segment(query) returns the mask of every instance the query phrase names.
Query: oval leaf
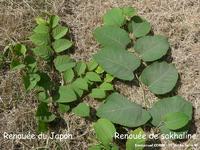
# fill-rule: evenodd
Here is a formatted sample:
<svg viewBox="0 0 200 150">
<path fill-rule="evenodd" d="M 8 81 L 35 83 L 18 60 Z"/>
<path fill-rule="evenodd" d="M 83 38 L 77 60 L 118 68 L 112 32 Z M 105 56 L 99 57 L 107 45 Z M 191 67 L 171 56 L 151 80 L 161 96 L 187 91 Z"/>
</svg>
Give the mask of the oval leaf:
<svg viewBox="0 0 200 150">
<path fill-rule="evenodd" d="M 125 126 L 132 127 L 136 127 L 142 125 L 143 125 L 151 118 L 149 113 L 140 106 L 139 105 L 129 101 L 127 98 L 117 93 L 114 93 L 107 98 L 105 103 L 100 106 L 97 110 L 97 116 L 102 118 L 106 118 L 115 123 Z"/>
<path fill-rule="evenodd" d="M 150 91 L 156 94 L 164 94 L 170 92 L 175 86 L 178 79 L 178 73 L 176 69 L 172 64 L 168 64 L 167 62 L 156 62 L 152 64 L 151 65 L 144 69 L 140 77 L 141 81 L 148 87 Z"/>
<path fill-rule="evenodd" d="M 153 36 L 145 36 L 137 40 L 134 47 L 135 51 L 140 54 L 141 58 L 145 61 L 154 61 L 159 59 L 166 54 L 169 48 L 169 44 L 167 38 L 163 36 L 157 35 Z"/>
<path fill-rule="evenodd" d="M 133 54 L 129 52 L 124 49 L 109 48 L 105 48 L 101 50 L 95 55 L 94 54 L 94 58 L 97 62 L 105 71 L 118 78 L 124 80 L 131 80 L 134 78 L 133 71 L 137 69 L 140 65 L 140 60 Z"/>
</svg>

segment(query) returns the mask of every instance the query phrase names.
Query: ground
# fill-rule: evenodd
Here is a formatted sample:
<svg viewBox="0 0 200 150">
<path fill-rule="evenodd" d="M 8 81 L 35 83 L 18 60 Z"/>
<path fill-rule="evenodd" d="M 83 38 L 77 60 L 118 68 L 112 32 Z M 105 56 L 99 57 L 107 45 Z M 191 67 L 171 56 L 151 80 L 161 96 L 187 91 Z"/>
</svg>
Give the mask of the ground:
<svg viewBox="0 0 200 150">
<path fill-rule="evenodd" d="M 200 107 L 200 74 L 199 76 L 200 65 L 200 0 L 36 0 L 0 0 L 0 52 L 10 43 L 16 42 L 29 43 L 27 37 L 35 24 L 34 19 L 37 16 L 45 16 L 46 13 L 56 14 L 61 17 L 62 23 L 67 24 L 70 28 L 70 33 L 75 45 L 75 53 L 70 55 L 77 60 L 89 60 L 93 54 L 97 51 L 99 46 L 93 37 L 92 32 L 97 26 L 101 25 L 102 21 L 102 15 L 109 9 L 113 7 L 132 6 L 138 9 L 138 13 L 149 21 L 155 34 L 160 34 L 168 37 L 171 47 L 171 55 L 170 59 L 180 73 L 180 80 L 175 93 L 182 96 L 193 104 L 194 108 L 194 119 L 190 133 L 196 134 L 200 138 Z M 34 113 L 37 105 L 37 101 L 31 92 L 25 95 L 20 76 L 20 73 L 15 73 L 8 70 L 6 66 L 0 72 L 0 132 L 26 133 L 28 132 L 35 133 L 35 129 L 36 125 L 34 117 Z M 13 149 L 37 149 L 41 148 L 54 149 L 61 147 L 68 150 L 86 150 L 89 143 L 94 142 L 94 133 L 92 129 L 92 124 L 90 120 L 82 119 L 71 114 L 66 114 L 65 117 L 67 124 L 65 128 L 59 129 L 63 132 L 68 131 L 73 134 L 74 139 L 65 141 L 47 140 L 8 140 L 2 139 L 2 134 L 0 141 L 0 149 L 4 150 Z M 133 83 L 127 84 L 116 81 L 115 86 L 121 93 L 127 96 L 132 100 L 144 106 L 150 107 L 157 100 L 152 94 L 142 87 L 136 88 Z M 192 150 L 196 148 L 178 148 L 166 147 L 161 150 L 175 149 L 177 150 L 190 149 Z M 192 139 L 183 143 L 200 143 L 200 141 Z M 95 106 L 94 100 L 90 100 L 86 98 L 88 103 Z M 161 143 L 172 143 L 166 140 Z M 146 95 L 144 100 L 142 95 Z"/>
</svg>

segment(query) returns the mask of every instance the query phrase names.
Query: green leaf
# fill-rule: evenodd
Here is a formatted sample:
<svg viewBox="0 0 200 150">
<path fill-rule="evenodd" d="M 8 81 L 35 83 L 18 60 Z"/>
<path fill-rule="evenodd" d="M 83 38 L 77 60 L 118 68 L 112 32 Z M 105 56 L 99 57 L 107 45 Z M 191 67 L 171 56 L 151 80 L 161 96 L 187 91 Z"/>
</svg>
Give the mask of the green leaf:
<svg viewBox="0 0 200 150">
<path fill-rule="evenodd" d="M 138 53 L 143 60 L 148 62 L 149 61 L 154 61 L 161 58 L 162 57 L 166 54 L 169 48 L 169 44 L 167 38 L 163 36 L 157 35 L 153 36 L 145 36 L 137 40 L 134 46 L 135 51 Z"/>
<path fill-rule="evenodd" d="M 71 69 L 66 70 L 63 74 L 63 77 L 66 82 L 72 82 L 72 79 L 73 81 L 75 74 L 74 76 L 74 71 Z"/>
<path fill-rule="evenodd" d="M 44 21 L 44 19 L 40 17 L 36 17 L 35 20 L 38 25 L 42 24 L 46 25 L 47 23 L 45 19 Z"/>
<path fill-rule="evenodd" d="M 28 74 L 24 76 L 23 79 L 26 91 L 27 90 L 28 91 L 33 89 L 40 80 L 40 76 L 37 74 Z"/>
<path fill-rule="evenodd" d="M 94 59 L 93 59 L 87 63 L 88 70 L 91 71 L 92 71 L 97 68 L 98 65 Z"/>
<path fill-rule="evenodd" d="M 130 43 L 130 39 L 128 33 L 124 30 L 118 27 L 110 26 L 102 26 L 104 27 L 99 27 L 94 31 L 94 35 L 96 39 L 102 46 L 102 47 L 106 47 L 122 49 L 126 48 L 126 46 Z"/>
<path fill-rule="evenodd" d="M 130 137 L 134 137 L 133 138 L 127 139 L 126 146 L 126 150 L 143 150 L 144 147 L 138 147 L 135 145 L 145 145 L 146 138 L 145 135 L 144 130 L 143 132 L 142 128 L 139 128 L 135 129 L 136 130 L 130 132 Z"/>
<path fill-rule="evenodd" d="M 50 24 L 52 28 L 56 27 L 58 25 L 60 18 L 56 15 L 54 15 L 50 17 Z"/>
<path fill-rule="evenodd" d="M 101 141 L 102 144 L 107 146 L 108 145 L 112 142 L 114 135 L 116 131 L 115 127 L 109 120 L 102 118 L 103 119 L 99 119 L 94 125 L 94 129 L 96 134 L 99 141 Z"/>
<path fill-rule="evenodd" d="M 88 117 L 90 113 L 90 109 L 88 105 L 84 103 L 81 103 L 74 108 L 72 110 L 73 113 L 81 117 Z"/>
<path fill-rule="evenodd" d="M 10 68 L 13 70 L 19 70 L 25 67 L 26 66 L 19 61 L 14 59 L 13 59 L 10 65 Z"/>
<path fill-rule="evenodd" d="M 125 7 L 123 8 L 122 9 L 123 15 L 127 18 L 131 19 L 129 18 L 131 18 L 137 14 L 137 10 L 135 8 L 131 7 Z"/>
<path fill-rule="evenodd" d="M 136 38 L 138 38 L 146 35 L 150 32 L 151 28 L 151 27 L 150 23 L 141 19 L 141 21 L 134 20 L 134 16 L 132 20 L 129 24 L 128 27 L 130 32 L 132 32 Z"/>
<path fill-rule="evenodd" d="M 46 91 L 42 91 L 42 92 L 37 93 L 38 100 L 42 102 L 47 103 L 49 102 L 49 97 Z"/>
<path fill-rule="evenodd" d="M 95 56 L 94 54 L 94 58 L 99 65 L 107 72 L 117 78 L 124 80 L 131 80 L 134 78 L 133 71 L 137 69 L 140 65 L 140 60 L 133 54 L 129 52 L 124 49 L 112 48 L 103 48 L 103 49 L 99 51 Z"/>
<path fill-rule="evenodd" d="M 115 26 L 121 27 L 125 22 L 125 17 L 124 19 L 123 11 L 119 8 L 112 8 L 111 10 L 107 11 L 107 12 L 103 17 L 103 19 L 104 25 Z"/>
<path fill-rule="evenodd" d="M 37 84 L 38 86 L 44 88 L 46 90 L 50 90 L 52 88 L 53 84 L 51 80 L 51 79 L 47 73 L 41 72 L 39 73 L 38 73 L 40 77 L 40 80 Z"/>
<path fill-rule="evenodd" d="M 77 97 L 73 89 L 69 86 L 60 86 L 59 89 L 59 96 L 60 94 L 58 101 L 56 102 L 61 103 L 68 103 L 74 101 L 78 100 L 77 99 Z"/>
<path fill-rule="evenodd" d="M 106 74 L 106 77 L 104 79 L 105 82 L 112 82 L 114 78 L 112 75 L 108 74 Z"/>
<path fill-rule="evenodd" d="M 48 34 L 49 32 L 49 27 L 48 26 L 44 24 L 39 24 L 41 25 L 38 25 L 32 30 L 36 33 L 41 33 Z"/>
<path fill-rule="evenodd" d="M 87 67 L 87 65 L 83 62 L 78 62 L 75 67 L 76 68 L 74 68 L 78 76 L 80 76 L 85 73 L 85 71 Z"/>
<path fill-rule="evenodd" d="M 100 77 L 97 73 L 93 72 L 87 72 L 85 77 L 89 80 L 92 81 L 97 82 L 101 82 L 101 78 Z"/>
<path fill-rule="evenodd" d="M 178 78 L 178 73 L 176 69 L 172 64 L 168 64 L 167 62 L 155 62 L 149 66 L 143 70 L 143 71 L 140 77 L 141 81 L 147 86 L 148 86 L 149 90 L 155 94 L 164 94 L 170 92 L 175 86 L 177 82 Z"/>
<path fill-rule="evenodd" d="M 37 47 L 32 49 L 32 50 L 36 56 L 38 56 L 46 60 L 49 60 L 51 56 L 53 51 L 50 46 L 44 45 L 39 46 Z"/>
<path fill-rule="evenodd" d="M 95 71 L 96 73 L 101 74 L 104 72 L 103 68 L 99 66 L 98 66 L 96 70 Z"/>
<path fill-rule="evenodd" d="M 152 107 L 149 111 L 152 117 L 151 123 L 155 126 L 162 126 L 163 119 L 167 114 L 172 113 L 180 112 L 183 113 L 189 117 L 188 119 L 191 120 L 192 118 L 192 105 L 191 103 L 187 101 L 183 98 L 179 96 L 175 96 L 173 97 L 165 98 L 157 101 Z"/>
<path fill-rule="evenodd" d="M 100 89 L 107 91 L 113 90 L 113 85 L 109 83 L 105 82 L 100 85 Z"/>
<path fill-rule="evenodd" d="M 80 89 L 84 90 L 88 90 L 88 84 L 86 80 L 82 78 L 78 78 L 71 84 L 74 86 L 79 88 Z"/>
<path fill-rule="evenodd" d="M 43 45 L 48 45 L 50 41 L 50 38 L 49 33 L 36 33 L 32 34 L 29 38 L 34 44 L 38 46 Z"/>
<path fill-rule="evenodd" d="M 39 120 L 38 123 L 37 127 L 37 131 L 40 133 L 43 132 L 47 132 L 48 130 L 48 123 L 44 122 Z"/>
<path fill-rule="evenodd" d="M 77 97 L 81 97 L 83 95 L 84 91 L 83 90 L 79 88 L 80 87 L 75 85 L 75 84 L 72 84 L 71 86 L 76 94 L 79 96 Z"/>
<path fill-rule="evenodd" d="M 20 56 L 23 55 L 25 57 L 27 50 L 25 45 L 21 44 L 16 44 L 13 49 L 13 51 L 16 55 Z"/>
<path fill-rule="evenodd" d="M 52 122 L 54 120 L 55 120 L 56 117 L 53 113 L 49 112 L 47 103 L 45 103 L 41 102 L 38 106 L 36 113 L 36 117 L 38 121 L 47 122 L 45 123 Z"/>
<path fill-rule="evenodd" d="M 100 99 L 107 97 L 106 96 L 105 90 L 96 88 L 94 89 L 92 89 L 92 91 L 89 95 L 90 97 Z"/>
<path fill-rule="evenodd" d="M 117 93 L 113 93 L 107 98 L 105 103 L 100 106 L 97 110 L 97 116 L 103 118 L 105 118 L 113 122 L 114 123 L 129 127 L 137 127 L 145 124 L 151 118 L 150 114 L 139 105 L 129 101 L 127 98 Z"/>
<path fill-rule="evenodd" d="M 70 106 L 65 104 L 59 103 L 58 106 L 58 110 L 63 113 L 65 113 L 69 111 L 70 110 Z"/>
<path fill-rule="evenodd" d="M 29 55 L 25 57 L 24 62 L 28 68 L 31 72 L 36 70 L 35 67 L 36 69 L 37 63 L 34 57 Z"/>
<path fill-rule="evenodd" d="M 181 128 L 187 125 L 189 121 L 189 118 L 185 113 L 181 112 L 172 112 L 167 114 L 163 117 L 163 119 L 164 123 L 167 128 L 171 130 L 176 130 Z"/>
<path fill-rule="evenodd" d="M 69 56 L 65 55 L 60 55 L 62 56 L 57 56 L 54 60 L 54 64 L 56 69 L 60 72 L 63 72 L 74 67 L 76 64 Z"/>
<path fill-rule="evenodd" d="M 55 51 L 58 53 L 70 48 L 72 46 L 72 42 L 66 39 L 60 39 L 56 40 L 56 41 L 52 43 L 52 45 Z"/>
<path fill-rule="evenodd" d="M 63 38 L 61 37 L 65 36 L 68 31 L 68 28 L 60 25 L 57 26 L 57 27 L 53 29 L 52 34 L 53 38 L 57 40 L 58 39 Z"/>
</svg>

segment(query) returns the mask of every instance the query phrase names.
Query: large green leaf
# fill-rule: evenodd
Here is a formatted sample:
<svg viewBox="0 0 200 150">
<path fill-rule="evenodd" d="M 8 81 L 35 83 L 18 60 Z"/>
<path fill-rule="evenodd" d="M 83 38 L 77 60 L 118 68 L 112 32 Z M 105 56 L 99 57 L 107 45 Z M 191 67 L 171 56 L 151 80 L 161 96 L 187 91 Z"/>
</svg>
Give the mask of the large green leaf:
<svg viewBox="0 0 200 150">
<path fill-rule="evenodd" d="M 104 14 L 103 19 L 104 25 L 116 26 L 121 27 L 125 22 L 125 17 L 124 17 L 122 9 L 118 8 L 112 8 L 111 10 L 107 11 L 105 15 Z"/>
<path fill-rule="evenodd" d="M 128 33 L 124 30 L 120 28 L 112 26 L 102 26 L 104 27 L 99 27 L 94 31 L 94 35 L 96 39 L 102 46 L 103 47 L 119 48 L 123 49 L 126 48 L 127 44 L 130 43 L 130 39 Z"/>
<path fill-rule="evenodd" d="M 103 119 L 99 119 L 94 125 L 94 129 L 96 133 L 97 137 L 99 140 L 100 141 L 101 141 L 103 145 L 108 145 L 112 142 L 113 138 L 114 135 L 116 131 L 115 127 L 109 120 L 105 119 L 101 118 Z"/>
<path fill-rule="evenodd" d="M 77 97 L 73 89 L 69 86 L 60 86 L 59 91 L 59 98 L 57 102 L 62 103 L 67 103 L 77 100 Z"/>
<path fill-rule="evenodd" d="M 63 38 L 61 37 L 65 36 L 68 31 L 68 28 L 66 27 L 64 27 L 60 25 L 57 26 L 57 27 L 53 29 L 52 34 L 53 38 L 57 40 L 58 39 Z"/>
<path fill-rule="evenodd" d="M 129 31 L 133 33 L 135 37 L 138 37 L 136 38 L 144 36 L 150 32 L 151 28 L 151 27 L 150 23 L 146 21 L 141 19 L 138 21 L 138 19 L 133 19 L 137 17 L 138 16 L 136 16 L 134 17 L 133 18 L 131 22 L 130 22 L 128 26 L 129 30 Z"/>
<path fill-rule="evenodd" d="M 124 49 L 114 48 L 103 48 L 103 49 L 99 51 L 95 56 L 94 54 L 94 58 L 101 67 L 107 72 L 113 75 L 113 76 L 123 80 L 131 80 L 134 78 L 133 71 L 137 69 L 140 65 L 140 60 L 133 54 L 129 52 Z"/>
<path fill-rule="evenodd" d="M 56 41 L 52 43 L 54 50 L 58 53 L 63 51 L 71 47 L 72 46 L 72 42 L 66 39 L 60 39 L 56 40 Z"/>
<path fill-rule="evenodd" d="M 174 113 L 178 112 L 185 113 L 189 118 L 190 121 L 192 118 L 192 104 L 189 102 L 188 102 L 183 98 L 179 96 L 175 96 L 173 97 L 165 98 L 157 101 L 149 111 L 152 117 L 152 119 L 151 123 L 155 126 L 157 126 L 162 125 L 163 119 L 164 117 L 170 113 Z"/>
<path fill-rule="evenodd" d="M 106 118 L 115 123 L 125 126 L 131 127 L 135 127 L 143 125 L 151 118 L 150 114 L 139 105 L 129 101 L 127 98 L 117 93 L 114 93 L 107 98 L 105 103 L 100 106 L 97 110 L 97 116 L 102 118 Z"/>
<path fill-rule="evenodd" d="M 134 138 L 127 139 L 126 144 L 126 150 L 143 150 L 144 147 L 140 146 L 142 147 L 138 147 L 135 145 L 145 145 L 146 137 L 146 136 L 143 130 L 141 129 L 143 128 L 138 128 L 133 131 L 131 131 L 129 136 L 133 135 L 131 136 Z"/>
<path fill-rule="evenodd" d="M 72 110 L 73 113 L 81 117 L 88 117 L 90 113 L 90 107 L 85 103 L 81 103 L 79 104 L 74 108 Z"/>
<path fill-rule="evenodd" d="M 153 36 L 145 36 L 137 40 L 134 46 L 135 51 L 140 54 L 141 58 L 145 61 L 154 61 L 158 59 L 159 59 L 166 54 L 169 48 L 169 44 L 167 38 L 163 36 L 157 35 Z"/>
<path fill-rule="evenodd" d="M 176 130 L 181 128 L 187 125 L 189 121 L 189 118 L 185 113 L 181 112 L 172 112 L 167 114 L 166 114 L 163 119 L 163 121 L 166 127 L 171 130 Z"/>
<path fill-rule="evenodd" d="M 53 51 L 51 47 L 46 45 L 42 45 L 37 47 L 36 47 L 32 49 L 32 50 L 36 56 L 38 56 L 46 60 L 48 60 L 51 56 L 52 51 Z"/>
<path fill-rule="evenodd" d="M 176 69 L 172 64 L 168 64 L 167 62 L 155 62 L 149 66 L 143 70 L 143 71 L 140 77 L 141 81 L 148 87 L 150 91 L 156 94 L 164 94 L 170 92 L 175 86 L 178 79 L 178 73 Z"/>
<path fill-rule="evenodd" d="M 54 64 L 56 69 L 60 72 L 63 72 L 74 67 L 76 64 L 69 56 L 65 55 L 60 55 L 62 56 L 57 56 L 54 60 Z"/>
</svg>

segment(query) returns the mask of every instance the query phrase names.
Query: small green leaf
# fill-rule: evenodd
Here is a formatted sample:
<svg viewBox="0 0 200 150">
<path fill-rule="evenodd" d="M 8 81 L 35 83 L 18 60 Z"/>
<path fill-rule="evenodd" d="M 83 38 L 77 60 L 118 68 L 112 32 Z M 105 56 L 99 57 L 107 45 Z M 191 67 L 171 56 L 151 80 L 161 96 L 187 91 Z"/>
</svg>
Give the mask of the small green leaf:
<svg viewBox="0 0 200 150">
<path fill-rule="evenodd" d="M 109 120 L 102 118 L 103 119 L 99 119 L 94 125 L 94 129 L 98 139 L 100 140 L 98 141 L 101 141 L 103 145 L 108 145 L 112 142 L 114 135 L 116 131 L 115 127 Z"/>
<path fill-rule="evenodd" d="M 109 83 L 105 82 L 100 85 L 100 89 L 107 91 L 113 90 L 113 85 Z"/>
<path fill-rule="evenodd" d="M 106 77 L 104 79 L 105 82 L 112 82 L 114 78 L 112 75 L 108 74 L 106 74 Z"/>
<path fill-rule="evenodd" d="M 74 78 L 74 71 L 71 69 L 66 70 L 63 74 L 63 77 L 66 82 L 72 82 L 72 81 Z"/>
<path fill-rule="evenodd" d="M 88 85 L 87 81 L 82 78 L 78 78 L 71 84 L 76 87 L 77 87 L 82 90 L 88 90 Z"/>
<path fill-rule="evenodd" d="M 143 132 L 142 128 L 139 128 L 135 129 L 136 130 L 129 132 L 131 133 L 129 134 L 133 136 L 129 136 L 134 138 L 127 139 L 126 146 L 126 150 L 143 150 L 144 147 L 143 146 L 139 147 L 135 146 L 138 145 L 145 145 L 146 137 L 144 131 Z"/>
<path fill-rule="evenodd" d="M 25 45 L 21 44 L 16 44 L 13 49 L 13 51 L 16 55 L 20 56 L 23 55 L 25 57 L 27 50 Z"/>
<path fill-rule="evenodd" d="M 141 19 L 141 21 L 137 22 L 137 20 L 134 20 L 134 16 L 132 20 L 129 24 L 128 27 L 130 32 L 132 32 L 136 38 L 138 38 L 146 35 L 150 32 L 151 28 L 151 27 L 150 23 L 146 21 Z"/>
<path fill-rule="evenodd" d="M 112 26 L 104 26 L 102 27 L 98 27 L 94 32 L 94 36 L 99 43 L 100 43 L 102 47 L 107 47 L 108 49 L 108 47 L 112 48 L 125 49 L 126 47 L 130 42 L 129 34 L 124 30 L 118 27 Z"/>
<path fill-rule="evenodd" d="M 48 45 L 50 41 L 50 38 L 49 33 L 35 33 L 33 34 L 29 37 L 32 42 L 36 45 L 38 46 L 43 45 Z"/>
<path fill-rule="evenodd" d="M 25 67 L 26 66 L 19 61 L 17 60 L 12 60 L 11 65 L 10 63 L 10 68 L 13 70 L 19 70 Z"/>
<path fill-rule="evenodd" d="M 135 8 L 131 7 L 126 7 L 122 8 L 123 15 L 127 18 L 129 19 L 136 15 L 137 14 L 137 10 Z"/>
<path fill-rule="evenodd" d="M 140 56 L 143 60 L 148 62 L 150 61 L 154 61 L 161 58 L 162 57 L 166 54 L 169 48 L 169 44 L 167 38 L 163 36 L 157 35 L 153 36 L 146 36 L 139 38 L 136 42 L 134 46 L 135 51 L 140 54 Z"/>
<path fill-rule="evenodd" d="M 52 28 L 56 27 L 58 25 L 60 18 L 56 15 L 54 15 L 50 17 L 50 24 Z"/>
<path fill-rule="evenodd" d="M 96 70 L 95 71 L 96 73 L 101 74 L 104 72 L 103 68 L 99 66 L 98 66 Z"/>
<path fill-rule="evenodd" d="M 85 63 L 83 62 L 78 62 L 75 67 L 76 68 L 74 68 L 78 76 L 80 76 L 85 73 L 85 71 L 87 67 Z"/>
<path fill-rule="evenodd" d="M 106 94 L 104 90 L 102 89 L 94 88 L 96 89 L 92 89 L 92 92 L 88 95 L 93 98 L 102 99 L 106 97 Z"/>
<path fill-rule="evenodd" d="M 99 65 L 107 72 L 110 74 L 114 75 L 113 76 L 123 80 L 129 80 L 129 81 L 133 80 L 134 76 L 133 71 L 137 69 L 140 65 L 140 60 L 133 54 L 129 52 L 124 49 L 114 48 L 102 48 L 98 53 L 94 55 L 94 58 Z"/>
<path fill-rule="evenodd" d="M 105 25 L 116 26 L 120 27 L 125 23 L 125 19 L 123 13 L 123 11 L 119 8 L 112 8 L 111 10 L 107 11 L 107 12 L 103 17 L 104 26 Z"/>
<path fill-rule="evenodd" d="M 88 70 L 91 71 L 92 71 L 97 68 L 98 65 L 94 59 L 93 59 L 87 63 Z"/>
<path fill-rule="evenodd" d="M 172 130 L 176 130 L 181 128 L 187 125 L 189 121 L 189 118 L 185 113 L 181 112 L 171 112 L 167 114 L 163 117 L 164 124 L 168 129 Z"/>
<path fill-rule="evenodd" d="M 24 76 L 23 79 L 26 91 L 27 90 L 28 91 L 33 89 L 40 80 L 40 76 L 37 74 L 28 74 Z"/>
<path fill-rule="evenodd" d="M 87 72 L 86 74 L 86 78 L 91 81 L 100 82 L 101 82 L 101 78 L 100 77 L 97 73 L 93 72 Z"/>
<path fill-rule="evenodd" d="M 65 36 L 68 31 L 68 28 L 66 27 L 64 27 L 60 25 L 57 26 L 57 27 L 53 29 L 52 34 L 53 38 L 57 40 L 58 39 L 63 38 L 61 37 Z"/>
<path fill-rule="evenodd" d="M 65 55 L 60 55 L 62 56 L 57 56 L 54 60 L 54 64 L 56 69 L 60 72 L 63 72 L 74 67 L 76 64 L 69 56 Z"/>
<path fill-rule="evenodd" d="M 41 25 L 37 25 L 34 30 L 33 28 L 33 31 L 36 33 L 41 33 L 48 34 L 49 32 L 49 27 L 48 26 L 44 24 L 39 24 Z"/>
<path fill-rule="evenodd" d="M 74 108 L 72 110 L 73 113 L 81 117 L 88 117 L 90 113 L 90 109 L 88 105 L 84 103 L 81 103 Z"/>
<path fill-rule="evenodd" d="M 77 100 L 76 94 L 75 93 L 73 89 L 69 86 L 60 86 L 59 89 L 59 96 L 60 94 L 58 101 L 56 102 L 61 103 L 67 103 Z"/>
<path fill-rule="evenodd" d="M 32 49 L 32 50 L 36 56 L 38 56 L 46 60 L 49 60 L 51 56 L 53 51 L 50 46 L 45 45 L 41 45 L 41 46 L 36 47 Z"/>
<path fill-rule="evenodd" d="M 69 111 L 70 110 L 70 106 L 65 104 L 59 103 L 58 106 L 58 110 L 63 113 L 65 113 Z"/>
<path fill-rule="evenodd" d="M 40 17 L 36 17 L 35 20 L 38 25 L 42 24 L 46 25 L 47 23 L 45 19 L 44 21 L 44 19 Z"/>
<path fill-rule="evenodd" d="M 149 89 L 149 90 L 155 94 L 164 94 L 170 92 L 175 86 L 177 82 L 178 78 L 178 73 L 176 69 L 173 65 L 174 64 L 169 64 L 166 62 L 155 62 L 143 70 L 142 74 L 141 74 L 140 78 L 143 84 L 144 83 Z"/>
<path fill-rule="evenodd" d="M 72 46 L 72 42 L 66 39 L 60 39 L 56 40 L 56 41 L 52 43 L 54 50 L 58 53 L 70 48 Z"/>
</svg>

